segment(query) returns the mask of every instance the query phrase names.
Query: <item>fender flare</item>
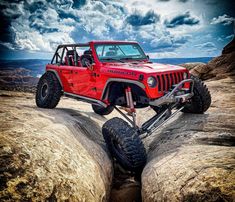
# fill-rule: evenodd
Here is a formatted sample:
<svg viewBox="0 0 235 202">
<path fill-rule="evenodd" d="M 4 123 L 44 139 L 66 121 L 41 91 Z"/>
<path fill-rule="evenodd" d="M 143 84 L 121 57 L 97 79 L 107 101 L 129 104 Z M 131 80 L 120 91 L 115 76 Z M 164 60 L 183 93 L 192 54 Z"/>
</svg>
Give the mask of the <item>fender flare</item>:
<svg viewBox="0 0 235 202">
<path fill-rule="evenodd" d="M 50 72 L 54 73 L 60 84 L 63 91 L 63 87 L 62 82 L 59 76 L 57 71 L 53 69 L 49 69 L 47 70 L 46 71 L 46 72 Z"/>
<path fill-rule="evenodd" d="M 134 80 L 125 79 L 117 78 L 112 78 L 108 79 L 105 85 L 102 93 L 101 100 L 103 100 L 107 99 L 109 93 L 109 89 L 110 85 L 112 82 L 127 83 L 135 84 L 136 85 L 143 89 L 145 89 L 145 85 L 142 83 L 138 81 Z"/>
</svg>

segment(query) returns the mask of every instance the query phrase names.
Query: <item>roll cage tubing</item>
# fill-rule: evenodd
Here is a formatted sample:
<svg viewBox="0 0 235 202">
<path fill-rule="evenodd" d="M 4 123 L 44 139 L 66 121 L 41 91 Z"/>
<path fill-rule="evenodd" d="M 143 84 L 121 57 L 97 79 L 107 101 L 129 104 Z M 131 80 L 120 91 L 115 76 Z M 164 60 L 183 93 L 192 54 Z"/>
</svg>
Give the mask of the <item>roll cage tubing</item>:
<svg viewBox="0 0 235 202">
<path fill-rule="evenodd" d="M 58 50 L 63 47 L 62 54 L 63 57 L 65 50 L 69 50 L 66 48 L 71 47 L 75 50 L 76 47 L 90 47 L 90 48 L 92 51 L 92 55 L 94 59 L 95 64 L 99 65 L 102 64 L 98 58 L 95 48 L 95 44 L 100 45 L 105 44 L 103 45 L 120 44 L 135 44 L 139 45 L 138 43 L 134 41 L 132 42 L 122 42 L 124 41 L 117 42 L 105 41 L 101 42 L 97 41 L 92 41 L 88 43 L 66 44 L 58 46 L 54 55 L 51 61 L 51 65 L 56 57 L 56 62 L 59 57 L 60 61 L 60 64 L 62 64 L 62 62 L 63 58 L 58 54 Z M 139 46 L 140 49 L 146 57 L 147 60 L 147 57 L 141 46 Z M 77 64 L 76 56 L 77 58 L 77 56 L 75 53 L 75 60 Z M 76 63 L 75 65 L 77 65 Z"/>
</svg>

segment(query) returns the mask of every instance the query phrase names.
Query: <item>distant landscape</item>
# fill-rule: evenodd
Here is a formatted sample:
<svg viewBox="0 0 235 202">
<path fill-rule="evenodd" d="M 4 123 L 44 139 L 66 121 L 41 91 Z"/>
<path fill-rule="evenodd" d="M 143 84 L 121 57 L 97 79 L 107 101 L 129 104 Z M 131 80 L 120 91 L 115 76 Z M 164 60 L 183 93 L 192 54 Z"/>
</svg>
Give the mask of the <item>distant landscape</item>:
<svg viewBox="0 0 235 202">
<path fill-rule="evenodd" d="M 154 62 L 166 64 L 170 64 L 177 65 L 186 63 L 190 63 L 199 62 L 206 63 L 213 59 L 213 57 L 200 57 L 196 58 L 167 58 L 151 59 L 152 62 Z"/>
<path fill-rule="evenodd" d="M 29 70 L 29 74 L 34 77 L 39 77 L 44 73 L 46 64 L 50 63 L 50 60 L 40 59 L 22 59 L 20 60 L 0 60 L 0 70 L 7 70 L 11 69 L 13 70 L 17 68 L 23 68 Z M 177 65 L 185 63 L 197 62 L 201 62 L 206 63 L 212 59 L 212 57 L 202 57 L 198 58 L 169 58 L 151 59 L 152 62 L 154 62 L 166 64 L 170 64 Z"/>
<path fill-rule="evenodd" d="M 12 69 L 13 70 L 19 68 L 23 68 L 29 70 L 29 72 L 30 76 L 37 77 L 39 77 L 44 73 L 45 69 L 45 65 L 49 63 L 50 61 L 51 60 L 33 59 L 24 59 L 20 60 L 0 60 L 0 70 L 8 70 Z"/>
</svg>

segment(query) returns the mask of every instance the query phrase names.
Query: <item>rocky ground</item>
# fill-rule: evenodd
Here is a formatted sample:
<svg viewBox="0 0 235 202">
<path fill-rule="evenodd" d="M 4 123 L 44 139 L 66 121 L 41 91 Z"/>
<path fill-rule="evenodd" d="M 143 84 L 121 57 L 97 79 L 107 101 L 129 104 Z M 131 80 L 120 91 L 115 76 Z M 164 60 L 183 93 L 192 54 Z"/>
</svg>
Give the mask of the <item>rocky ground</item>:
<svg viewBox="0 0 235 202">
<path fill-rule="evenodd" d="M 224 48 L 221 56 L 215 58 L 206 64 L 202 63 L 191 63 L 182 65 L 189 69 L 192 74 L 204 80 L 211 93 L 212 99 L 212 104 L 209 110 L 204 114 L 199 115 L 185 114 L 180 114 L 165 127 L 146 140 L 146 144 L 149 148 L 148 153 L 148 162 L 142 174 L 142 197 L 143 201 L 235 201 L 235 103 L 235 38 Z"/>
<path fill-rule="evenodd" d="M 20 199 L 24 200 L 31 198 L 40 200 L 58 198 L 76 200 L 84 198 L 90 201 L 100 201 L 108 198 L 112 180 L 112 162 L 108 156 L 101 132 L 101 126 L 108 119 L 119 114 L 113 112 L 110 116 L 102 117 L 93 113 L 91 107 L 87 104 L 67 98 L 63 98 L 56 109 L 40 109 L 35 106 L 33 94 L 7 91 L 1 91 L 0 95 L 1 115 L 1 138 L 0 153 L 2 165 L 0 175 L 1 179 L 0 190 L 1 199 Z M 202 115 L 180 114 L 165 127 L 145 140 L 145 144 L 148 149 L 148 162 L 142 174 L 142 192 L 140 181 L 115 166 L 115 183 L 111 192 L 112 201 L 139 201 L 141 191 L 143 201 L 216 201 L 221 200 L 230 201 L 234 198 L 235 176 L 235 101 L 235 78 L 231 77 L 222 80 L 206 82 L 212 94 L 213 102 L 209 111 Z M 139 110 L 139 115 L 147 113 Z M 140 123 L 144 117 L 137 119 Z M 210 199 L 213 194 L 214 200 Z"/>
<path fill-rule="evenodd" d="M 223 80 L 206 82 L 212 94 L 212 105 L 208 112 L 200 115 L 184 114 L 180 114 L 176 117 L 164 128 L 155 134 L 146 141 L 149 146 L 148 157 L 148 162 L 142 174 L 142 201 L 235 201 L 235 108 L 235 77 L 230 77 Z"/>
<path fill-rule="evenodd" d="M 116 112 L 104 117 L 98 115 L 93 112 L 89 104 L 84 103 L 63 97 L 56 109 L 40 109 L 35 106 L 34 94 L 30 93 L 8 91 L 17 89 L 3 88 L 4 81 L 12 82 L 4 72 L 0 74 L 0 87 L 5 90 L 0 90 L 0 119 L 1 123 L 0 134 L 0 201 L 11 201 L 15 200 L 26 201 L 30 200 L 37 201 L 54 201 L 58 200 L 79 201 L 188 201 L 235 201 L 235 73 L 233 44 L 230 44 L 229 49 L 225 49 L 222 55 L 214 59 L 207 64 L 199 63 L 184 64 L 191 72 L 204 80 L 212 95 L 212 104 L 210 109 L 204 114 L 193 115 L 180 113 L 160 130 L 144 140 L 148 155 L 148 161 L 141 176 L 135 176 L 125 171 L 114 162 L 112 162 L 101 134 L 101 128 L 104 122 L 115 116 L 120 116 Z M 150 108 L 137 111 L 138 117 L 137 122 L 140 124 L 154 112 Z M 20 83 L 26 84 L 23 78 Z M 19 90 L 24 90 L 20 84 Z"/>
<path fill-rule="evenodd" d="M 112 180 L 112 162 L 108 156 L 102 136 L 99 121 L 105 118 L 92 115 L 85 104 L 68 99 L 63 99 L 57 109 L 51 110 L 38 109 L 35 105 L 33 94 L 8 91 L 0 91 L 0 103 L 1 107 L 0 112 L 1 127 L 0 132 L 1 139 L 0 144 L 0 201 L 17 201 L 15 200 L 26 201 L 30 200 L 37 201 L 54 201 L 57 199 L 61 200 L 80 201 L 105 201 L 108 199 Z"/>
</svg>

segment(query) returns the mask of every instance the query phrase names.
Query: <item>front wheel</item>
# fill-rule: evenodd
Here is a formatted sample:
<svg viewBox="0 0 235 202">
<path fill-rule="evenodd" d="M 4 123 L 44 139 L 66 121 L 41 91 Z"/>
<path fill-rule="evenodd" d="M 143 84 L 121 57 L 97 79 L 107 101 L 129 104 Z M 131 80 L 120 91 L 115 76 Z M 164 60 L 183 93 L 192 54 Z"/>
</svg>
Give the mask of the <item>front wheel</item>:
<svg viewBox="0 0 235 202">
<path fill-rule="evenodd" d="M 103 126 L 102 129 L 103 136 L 110 152 L 120 165 L 127 170 L 136 172 L 137 173 L 141 172 L 146 162 L 146 152 L 143 144 L 136 130 L 130 126 L 127 122 L 119 118 L 115 117 L 106 122 Z"/>
<path fill-rule="evenodd" d="M 211 96 L 209 91 L 205 84 L 198 78 L 193 76 L 191 77 L 194 81 L 194 87 L 193 92 L 194 94 L 190 101 L 187 103 L 182 111 L 186 113 L 192 113 L 201 114 L 208 110 L 211 104 Z"/>
<path fill-rule="evenodd" d="M 92 104 L 92 108 L 94 112 L 100 115 L 107 115 L 111 113 L 114 109 L 114 107 L 110 105 L 106 107 L 104 107 Z"/>
</svg>

